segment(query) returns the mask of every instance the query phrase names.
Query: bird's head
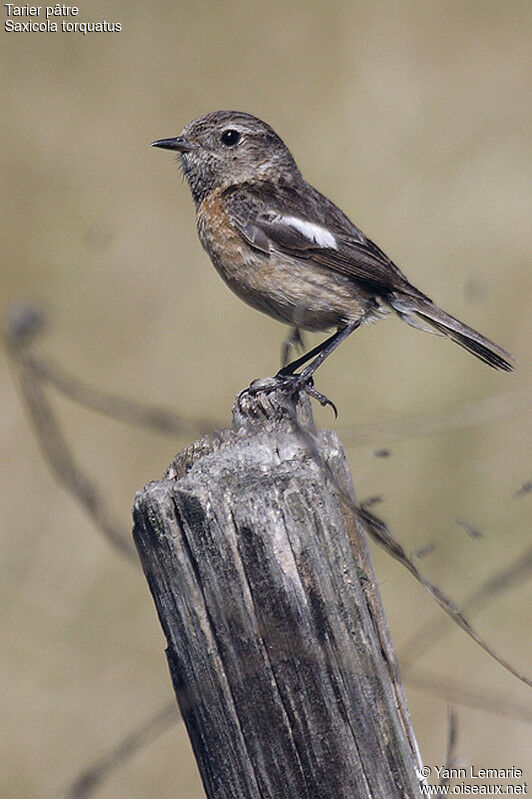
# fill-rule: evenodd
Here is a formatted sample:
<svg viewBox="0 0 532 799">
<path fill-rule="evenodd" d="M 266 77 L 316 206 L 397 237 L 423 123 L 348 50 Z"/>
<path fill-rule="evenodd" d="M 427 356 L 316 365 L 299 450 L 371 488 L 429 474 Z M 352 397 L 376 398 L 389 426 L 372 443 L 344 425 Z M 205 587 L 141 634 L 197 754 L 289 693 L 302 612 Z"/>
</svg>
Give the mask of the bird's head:
<svg viewBox="0 0 532 799">
<path fill-rule="evenodd" d="M 182 169 L 191 189 L 194 199 L 197 204 L 214 189 L 251 181 L 277 180 L 281 178 L 289 180 L 300 173 L 289 150 L 269 125 L 249 114 L 233 111 L 216 111 L 194 120 L 185 126 L 179 137 L 154 141 L 151 146 L 177 151 L 180 155 Z"/>
</svg>

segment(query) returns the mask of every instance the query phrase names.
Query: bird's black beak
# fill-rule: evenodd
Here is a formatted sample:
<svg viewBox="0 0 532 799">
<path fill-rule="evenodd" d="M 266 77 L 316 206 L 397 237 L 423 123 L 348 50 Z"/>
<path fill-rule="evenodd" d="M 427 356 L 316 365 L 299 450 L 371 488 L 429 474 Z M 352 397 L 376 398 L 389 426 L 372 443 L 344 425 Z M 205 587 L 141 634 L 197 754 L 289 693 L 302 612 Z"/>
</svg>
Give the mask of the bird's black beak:
<svg viewBox="0 0 532 799">
<path fill-rule="evenodd" d="M 150 146 L 177 151 L 182 153 L 186 153 L 191 151 L 197 149 L 199 145 L 188 141 L 182 137 L 177 137 L 175 138 L 163 139 L 152 142 Z"/>
</svg>

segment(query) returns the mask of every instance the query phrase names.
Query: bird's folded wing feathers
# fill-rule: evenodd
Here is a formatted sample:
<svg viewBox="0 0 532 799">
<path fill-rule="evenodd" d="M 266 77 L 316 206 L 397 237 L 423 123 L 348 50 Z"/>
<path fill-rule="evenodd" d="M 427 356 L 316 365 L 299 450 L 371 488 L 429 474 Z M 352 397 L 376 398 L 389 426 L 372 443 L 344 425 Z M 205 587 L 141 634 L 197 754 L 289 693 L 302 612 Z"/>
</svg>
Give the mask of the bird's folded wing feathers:
<svg viewBox="0 0 532 799">
<path fill-rule="evenodd" d="M 226 198 L 226 206 L 230 220 L 245 240 L 254 248 L 268 254 L 275 252 L 306 260 L 351 278 L 385 295 L 395 291 L 417 297 L 426 297 L 411 285 L 403 274 L 381 250 L 349 221 L 337 207 L 327 200 L 328 209 L 331 213 L 331 224 L 312 212 L 313 208 L 301 208 L 301 194 L 295 206 L 289 206 L 290 197 L 285 198 L 278 191 L 274 194 L 276 206 L 272 207 L 261 197 L 256 195 L 249 188 L 241 194 L 232 191 Z"/>
</svg>

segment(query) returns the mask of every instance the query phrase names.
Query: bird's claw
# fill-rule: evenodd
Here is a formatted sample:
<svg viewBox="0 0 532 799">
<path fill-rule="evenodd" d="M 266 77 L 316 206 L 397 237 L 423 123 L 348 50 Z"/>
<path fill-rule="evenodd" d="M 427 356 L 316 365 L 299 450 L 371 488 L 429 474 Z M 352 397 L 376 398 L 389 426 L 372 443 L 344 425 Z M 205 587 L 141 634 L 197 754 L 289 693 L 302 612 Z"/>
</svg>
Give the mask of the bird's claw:
<svg viewBox="0 0 532 799">
<path fill-rule="evenodd" d="M 275 375 L 275 379 L 269 385 L 265 386 L 259 381 L 254 386 L 253 382 L 247 391 L 256 394 L 262 391 L 270 392 L 279 390 L 283 390 L 293 396 L 302 390 L 312 398 L 317 400 L 323 407 L 330 406 L 334 412 L 335 418 L 338 418 L 338 412 L 335 404 L 315 388 L 312 376 L 306 376 L 303 374 L 296 374 L 288 375 L 280 372 Z"/>
<path fill-rule="evenodd" d="M 338 418 L 338 413 L 336 405 L 325 395 L 317 390 L 314 386 L 312 376 L 309 379 L 302 381 L 297 390 L 303 390 L 311 397 L 317 400 L 323 407 L 330 406 L 332 409 L 336 419 Z"/>
</svg>

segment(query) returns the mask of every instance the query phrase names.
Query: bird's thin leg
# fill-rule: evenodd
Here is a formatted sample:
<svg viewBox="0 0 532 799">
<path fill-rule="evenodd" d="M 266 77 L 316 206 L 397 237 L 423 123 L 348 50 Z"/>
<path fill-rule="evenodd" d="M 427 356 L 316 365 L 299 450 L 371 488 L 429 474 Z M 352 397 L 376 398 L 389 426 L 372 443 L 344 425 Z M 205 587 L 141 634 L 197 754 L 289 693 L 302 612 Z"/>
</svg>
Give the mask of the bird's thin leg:
<svg viewBox="0 0 532 799">
<path fill-rule="evenodd" d="M 282 345 L 281 352 L 281 366 L 284 368 L 288 364 L 290 352 L 292 348 L 303 350 L 304 346 L 303 336 L 299 327 L 295 326 L 291 330 L 289 334 L 285 339 Z"/>
<path fill-rule="evenodd" d="M 317 369 L 330 354 L 355 330 L 360 326 L 361 322 L 360 320 L 350 323 L 339 329 L 336 334 L 327 339 L 323 344 L 315 358 L 304 368 L 300 374 L 301 381 L 308 381 Z"/>
<path fill-rule="evenodd" d="M 260 385 L 251 385 L 248 391 L 255 393 L 262 391 L 273 391 L 280 387 L 285 387 L 292 395 L 302 390 L 319 401 L 323 405 L 330 405 L 337 417 L 337 410 L 333 402 L 314 388 L 312 376 L 317 369 L 330 354 L 361 324 L 360 320 L 345 325 L 317 346 L 279 371 L 276 376 L 278 382 L 266 388 Z M 308 366 L 299 373 L 295 373 L 298 368 L 308 362 Z"/>
<path fill-rule="evenodd" d="M 301 373 L 299 377 L 306 379 L 310 378 L 326 357 L 332 353 L 346 337 L 360 325 L 360 322 L 354 322 L 346 325 L 338 330 L 324 341 L 319 344 L 311 350 L 303 355 L 280 370 L 277 374 L 278 377 L 285 377 L 294 376 L 295 371 L 309 361 L 312 361 Z"/>
<path fill-rule="evenodd" d="M 284 382 L 291 392 L 302 390 L 320 402 L 324 406 L 330 404 L 337 418 L 338 414 L 336 407 L 327 397 L 315 389 L 313 383 L 313 374 L 328 356 L 362 323 L 357 321 L 340 328 L 326 340 L 278 372 L 276 376 L 279 380 Z M 300 373 L 296 373 L 296 369 L 309 361 L 312 361 Z"/>
<path fill-rule="evenodd" d="M 339 331 L 336 331 L 335 333 L 309 351 L 290 363 L 283 367 L 277 374 L 278 377 L 288 377 L 294 375 L 297 369 L 319 354 L 331 341 L 335 339 Z"/>
</svg>

